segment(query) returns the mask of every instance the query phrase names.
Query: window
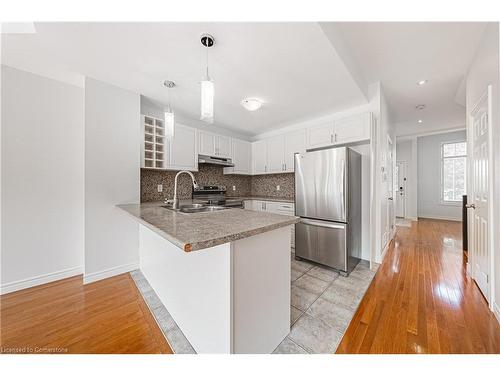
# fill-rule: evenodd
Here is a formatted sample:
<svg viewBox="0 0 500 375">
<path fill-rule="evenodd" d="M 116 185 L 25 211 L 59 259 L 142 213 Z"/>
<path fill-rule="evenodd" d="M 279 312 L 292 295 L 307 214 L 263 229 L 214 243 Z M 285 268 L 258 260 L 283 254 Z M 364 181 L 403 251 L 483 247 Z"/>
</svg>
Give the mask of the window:
<svg viewBox="0 0 500 375">
<path fill-rule="evenodd" d="M 460 202 L 463 196 L 466 192 L 466 142 L 459 142 L 455 143 L 443 143 L 441 152 L 442 158 L 442 200 L 446 203 Z"/>
</svg>

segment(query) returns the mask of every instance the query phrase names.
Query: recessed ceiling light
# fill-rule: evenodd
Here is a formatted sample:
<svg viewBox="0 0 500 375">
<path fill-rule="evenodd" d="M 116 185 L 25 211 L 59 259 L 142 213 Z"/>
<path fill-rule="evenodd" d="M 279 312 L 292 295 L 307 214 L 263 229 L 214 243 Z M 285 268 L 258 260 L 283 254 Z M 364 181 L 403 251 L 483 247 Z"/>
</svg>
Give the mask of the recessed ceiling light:
<svg viewBox="0 0 500 375">
<path fill-rule="evenodd" d="M 418 123 L 422 123 L 424 121 L 420 119 L 419 118 Z"/>
<path fill-rule="evenodd" d="M 423 110 L 425 108 L 425 104 L 421 104 L 416 106 L 415 105 L 415 109 L 419 110 Z"/>
<path fill-rule="evenodd" d="M 419 82 L 418 80 L 418 85 L 420 85 L 420 86 L 424 85 L 429 81 L 425 80 L 420 80 Z"/>
<path fill-rule="evenodd" d="M 243 100 L 242 99 L 241 104 L 242 106 L 249 111 L 255 111 L 261 108 L 262 104 L 263 104 L 261 100 L 254 98 L 248 98 Z"/>
</svg>

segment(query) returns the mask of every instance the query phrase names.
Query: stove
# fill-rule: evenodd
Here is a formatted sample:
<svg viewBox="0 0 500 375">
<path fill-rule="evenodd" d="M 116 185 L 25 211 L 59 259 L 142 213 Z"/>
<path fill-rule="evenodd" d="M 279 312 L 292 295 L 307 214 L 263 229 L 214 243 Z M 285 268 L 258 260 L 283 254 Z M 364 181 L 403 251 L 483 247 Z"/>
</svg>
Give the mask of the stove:
<svg viewBox="0 0 500 375">
<path fill-rule="evenodd" d="M 238 208 L 243 208 L 244 206 L 242 199 L 232 198 L 226 198 L 226 186 L 208 185 L 200 185 L 197 187 L 192 189 L 192 199 L 200 200 L 204 203 L 211 205 L 219 205 L 227 207 Z"/>
</svg>

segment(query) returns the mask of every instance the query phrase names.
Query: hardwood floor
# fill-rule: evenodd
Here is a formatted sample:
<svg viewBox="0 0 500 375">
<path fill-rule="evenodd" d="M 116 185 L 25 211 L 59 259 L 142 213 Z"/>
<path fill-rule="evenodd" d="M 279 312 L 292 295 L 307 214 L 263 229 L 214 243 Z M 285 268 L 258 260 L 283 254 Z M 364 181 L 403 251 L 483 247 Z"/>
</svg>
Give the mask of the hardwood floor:
<svg viewBox="0 0 500 375">
<path fill-rule="evenodd" d="M 9 294 L 0 297 L 0 344 L 1 352 L 8 353 L 14 350 L 39 352 L 82 353 L 172 353 L 170 348 L 129 274 L 125 274 L 86 285 L 82 285 L 82 277 L 78 276 Z"/>
<path fill-rule="evenodd" d="M 395 239 L 391 245 L 381 266 L 363 299 L 338 348 L 336 353 L 500 353 L 500 326 L 475 283 L 466 275 L 462 252 L 461 231 L 461 223 L 446 221 L 421 219 L 410 228 L 398 227 Z"/>
</svg>

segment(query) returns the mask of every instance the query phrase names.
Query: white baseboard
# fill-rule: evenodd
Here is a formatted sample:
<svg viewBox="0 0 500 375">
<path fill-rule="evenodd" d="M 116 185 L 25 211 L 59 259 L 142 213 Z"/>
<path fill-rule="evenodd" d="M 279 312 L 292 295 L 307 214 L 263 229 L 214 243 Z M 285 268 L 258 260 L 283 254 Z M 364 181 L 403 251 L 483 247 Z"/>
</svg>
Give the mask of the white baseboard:
<svg viewBox="0 0 500 375">
<path fill-rule="evenodd" d="M 493 304 L 493 311 L 496 318 L 499 323 L 500 323 L 500 308 L 495 301 Z"/>
<path fill-rule="evenodd" d="M 434 215 L 429 215 L 423 214 L 425 215 L 419 215 L 419 218 L 430 219 L 444 220 L 453 221 L 462 221 L 462 219 L 460 216 L 459 218 L 455 217 L 440 216 Z"/>
<path fill-rule="evenodd" d="M 135 263 L 131 263 L 114 267 L 104 270 L 84 275 L 83 282 L 84 284 L 88 284 L 97 281 L 125 273 L 135 270 L 139 268 L 139 263 L 133 262 Z"/>
<path fill-rule="evenodd" d="M 78 266 L 76 267 L 70 268 L 55 272 L 37 276 L 17 281 L 6 283 L 1 285 L 0 290 L 0 295 L 1 295 L 21 290 L 59 280 L 82 274 L 83 272 L 83 266 Z"/>
</svg>

